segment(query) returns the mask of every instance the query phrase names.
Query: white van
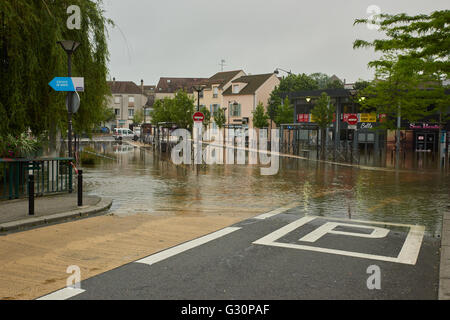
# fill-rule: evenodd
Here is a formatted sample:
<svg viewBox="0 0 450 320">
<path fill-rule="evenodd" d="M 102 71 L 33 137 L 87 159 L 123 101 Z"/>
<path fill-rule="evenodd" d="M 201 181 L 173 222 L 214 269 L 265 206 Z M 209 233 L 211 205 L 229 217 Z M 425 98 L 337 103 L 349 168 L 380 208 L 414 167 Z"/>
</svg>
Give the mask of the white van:
<svg viewBox="0 0 450 320">
<path fill-rule="evenodd" d="M 137 136 L 136 133 L 129 129 L 125 128 L 116 128 L 115 127 L 113 136 L 115 140 L 122 140 L 126 138 L 136 139 Z"/>
</svg>

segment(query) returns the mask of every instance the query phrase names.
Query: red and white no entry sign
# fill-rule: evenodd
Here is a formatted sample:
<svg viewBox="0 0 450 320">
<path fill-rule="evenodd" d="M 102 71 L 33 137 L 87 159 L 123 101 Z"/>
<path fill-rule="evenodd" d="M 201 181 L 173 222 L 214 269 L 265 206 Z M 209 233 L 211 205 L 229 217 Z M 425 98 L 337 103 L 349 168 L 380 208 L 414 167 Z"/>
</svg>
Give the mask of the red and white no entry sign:
<svg viewBox="0 0 450 320">
<path fill-rule="evenodd" d="M 349 125 L 356 125 L 358 122 L 358 116 L 356 115 L 351 115 L 349 116 L 347 121 Z"/>
<path fill-rule="evenodd" d="M 204 115 L 202 112 L 196 112 L 193 116 L 193 117 L 194 122 L 203 122 L 205 120 L 205 116 Z"/>
</svg>

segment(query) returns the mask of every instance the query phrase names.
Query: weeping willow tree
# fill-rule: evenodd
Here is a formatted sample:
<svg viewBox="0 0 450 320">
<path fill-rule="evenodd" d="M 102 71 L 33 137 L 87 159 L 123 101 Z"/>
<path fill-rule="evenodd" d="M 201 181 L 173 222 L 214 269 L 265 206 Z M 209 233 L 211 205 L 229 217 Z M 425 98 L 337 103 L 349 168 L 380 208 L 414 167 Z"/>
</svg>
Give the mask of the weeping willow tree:
<svg viewBox="0 0 450 320">
<path fill-rule="evenodd" d="M 74 132 L 91 132 L 92 126 L 103 121 L 107 100 L 110 90 L 106 82 L 108 57 L 107 36 L 107 27 L 113 24 L 111 20 L 105 18 L 101 0 L 0 0 L 0 137 L 10 134 L 18 135 L 29 130 L 36 135 L 44 134 L 54 141 L 58 130 L 65 132 L 67 128 L 67 111 L 65 105 L 65 93 L 53 91 L 48 84 L 55 76 L 67 76 L 67 55 L 56 42 L 60 40 L 73 40 L 82 44 L 73 56 L 72 69 L 72 76 L 85 77 L 85 93 L 80 93 L 81 105 L 79 111 L 74 116 Z M 69 30 L 67 26 L 68 15 L 67 8 L 71 5 L 78 5 L 81 10 L 81 30 Z"/>
</svg>

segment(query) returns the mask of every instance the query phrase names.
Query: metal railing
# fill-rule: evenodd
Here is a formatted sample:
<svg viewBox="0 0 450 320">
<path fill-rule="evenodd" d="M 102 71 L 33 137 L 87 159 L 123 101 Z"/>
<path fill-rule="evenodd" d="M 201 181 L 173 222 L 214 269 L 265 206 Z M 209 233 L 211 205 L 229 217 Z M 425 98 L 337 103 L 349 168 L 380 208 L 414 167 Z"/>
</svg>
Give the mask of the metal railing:
<svg viewBox="0 0 450 320">
<path fill-rule="evenodd" d="M 66 192 L 72 193 L 73 189 L 73 169 L 72 165 L 74 158 L 49 158 L 47 159 L 0 159 L 0 200 L 8 200 L 24 198 L 28 197 L 28 182 L 30 174 L 34 176 L 34 196 L 43 196 L 47 194 L 61 193 Z"/>
</svg>

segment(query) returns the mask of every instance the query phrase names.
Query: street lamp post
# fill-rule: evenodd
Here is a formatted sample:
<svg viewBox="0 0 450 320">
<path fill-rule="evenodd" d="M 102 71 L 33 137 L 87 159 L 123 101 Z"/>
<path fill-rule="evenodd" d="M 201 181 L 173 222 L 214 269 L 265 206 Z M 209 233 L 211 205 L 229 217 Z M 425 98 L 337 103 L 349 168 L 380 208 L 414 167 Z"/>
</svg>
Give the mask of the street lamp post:
<svg viewBox="0 0 450 320">
<path fill-rule="evenodd" d="M 72 77 L 72 57 L 73 53 L 77 50 L 80 45 L 81 44 L 72 40 L 65 40 L 63 41 L 59 41 L 57 42 L 63 49 L 68 55 L 68 77 Z M 68 95 L 68 146 L 69 158 L 72 158 L 73 153 L 72 146 L 72 116 L 73 112 L 72 105 L 72 96 L 73 92 L 69 92 Z"/>
<path fill-rule="evenodd" d="M 274 72 L 274 74 L 277 74 L 278 76 L 279 72 L 280 71 L 286 72 L 289 76 L 290 75 L 294 74 L 290 71 L 285 70 L 280 68 L 276 68 Z"/>
<path fill-rule="evenodd" d="M 201 111 L 200 110 L 200 93 L 204 90 L 204 86 L 200 85 L 197 85 L 193 87 L 194 91 L 196 91 L 198 94 L 197 108 L 197 112 Z"/>
</svg>

